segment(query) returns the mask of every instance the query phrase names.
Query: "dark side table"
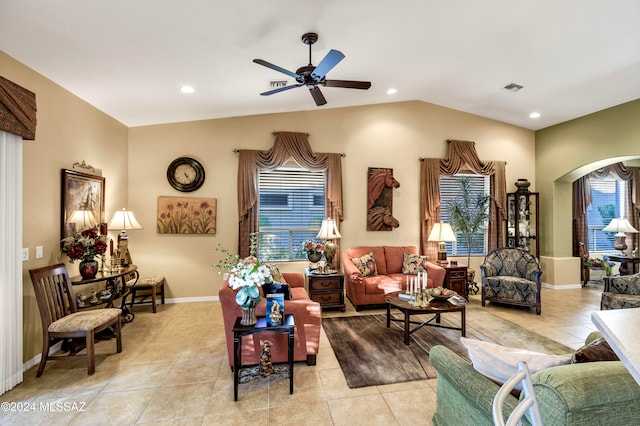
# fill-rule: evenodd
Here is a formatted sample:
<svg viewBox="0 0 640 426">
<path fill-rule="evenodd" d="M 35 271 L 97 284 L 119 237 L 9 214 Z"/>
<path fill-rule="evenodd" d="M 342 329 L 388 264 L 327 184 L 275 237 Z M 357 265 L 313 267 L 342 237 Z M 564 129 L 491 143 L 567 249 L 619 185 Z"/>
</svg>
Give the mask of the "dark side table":
<svg viewBox="0 0 640 426">
<path fill-rule="evenodd" d="M 240 370 L 243 366 L 241 365 L 242 355 L 241 337 L 264 332 L 270 332 L 284 334 L 288 334 L 288 372 L 290 384 L 290 394 L 293 394 L 294 372 L 294 367 L 293 363 L 294 355 L 294 338 L 295 324 L 293 315 L 286 315 L 282 325 L 271 325 L 267 322 L 265 317 L 258 317 L 258 322 L 254 325 L 240 325 L 241 317 L 237 318 L 233 326 L 234 344 L 234 366 L 233 370 L 234 376 L 234 401 L 238 400 L 238 390 Z"/>
</svg>

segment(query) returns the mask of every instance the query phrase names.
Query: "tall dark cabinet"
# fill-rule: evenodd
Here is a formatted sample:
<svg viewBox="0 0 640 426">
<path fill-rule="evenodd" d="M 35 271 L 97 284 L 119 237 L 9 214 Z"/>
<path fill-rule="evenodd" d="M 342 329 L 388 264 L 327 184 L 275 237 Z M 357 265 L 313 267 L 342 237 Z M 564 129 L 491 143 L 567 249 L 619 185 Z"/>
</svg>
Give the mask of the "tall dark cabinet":
<svg viewBox="0 0 640 426">
<path fill-rule="evenodd" d="M 518 190 L 515 192 L 507 194 L 507 227 L 506 231 L 507 239 L 507 247 L 520 248 L 525 249 L 538 258 L 539 258 L 539 193 L 528 191 L 529 181 L 519 180 L 516 184 Z"/>
</svg>

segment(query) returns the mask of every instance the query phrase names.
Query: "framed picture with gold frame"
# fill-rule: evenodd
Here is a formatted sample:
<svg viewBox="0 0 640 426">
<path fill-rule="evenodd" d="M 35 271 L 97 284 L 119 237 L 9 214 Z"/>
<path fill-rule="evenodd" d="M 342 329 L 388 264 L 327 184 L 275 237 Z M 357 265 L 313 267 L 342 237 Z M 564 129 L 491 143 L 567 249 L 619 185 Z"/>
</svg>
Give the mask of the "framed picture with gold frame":
<svg viewBox="0 0 640 426">
<path fill-rule="evenodd" d="M 67 169 L 61 169 L 61 239 L 65 238 L 74 232 L 83 230 L 105 222 L 105 177 L 94 175 Z"/>
</svg>

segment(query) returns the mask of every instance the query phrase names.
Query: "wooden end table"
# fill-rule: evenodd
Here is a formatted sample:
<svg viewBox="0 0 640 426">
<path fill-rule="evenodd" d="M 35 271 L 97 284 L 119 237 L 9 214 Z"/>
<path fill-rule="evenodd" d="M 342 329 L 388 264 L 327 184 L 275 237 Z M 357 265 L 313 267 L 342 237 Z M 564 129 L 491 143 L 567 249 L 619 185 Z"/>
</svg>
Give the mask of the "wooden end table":
<svg viewBox="0 0 640 426">
<path fill-rule="evenodd" d="M 425 326 L 429 326 L 457 330 L 461 331 L 462 336 L 466 338 L 466 303 L 458 305 L 445 300 L 440 300 L 432 299 L 427 306 L 423 307 L 411 305 L 408 301 L 401 300 L 399 297 L 400 292 L 394 292 L 386 295 L 385 299 L 387 310 L 387 328 L 390 327 L 391 321 L 404 322 L 404 341 L 405 345 L 410 345 L 410 335 Z M 461 327 L 456 327 L 446 326 L 441 324 L 441 313 L 461 312 Z M 424 322 L 410 320 L 411 315 L 422 315 L 424 314 L 433 314 L 433 316 Z M 391 316 L 391 307 L 400 310 L 404 315 L 403 319 L 395 318 Z M 411 324 L 418 325 L 411 330 Z"/>
<path fill-rule="evenodd" d="M 238 400 L 238 390 L 240 370 L 243 366 L 241 365 L 242 355 L 242 349 L 241 340 L 242 336 L 247 336 L 264 332 L 270 332 L 284 334 L 288 334 L 288 371 L 290 386 L 290 394 L 293 394 L 294 378 L 294 367 L 293 363 L 294 357 L 294 338 L 295 324 L 293 315 L 286 315 L 282 325 L 269 325 L 264 317 L 258 317 L 258 322 L 254 325 L 240 325 L 241 317 L 237 318 L 233 326 L 234 344 L 234 366 L 233 370 L 234 376 L 234 401 Z"/>
<path fill-rule="evenodd" d="M 344 301 L 344 274 L 339 272 L 323 273 L 318 273 L 306 268 L 305 273 L 307 284 L 307 288 L 310 299 L 321 304 L 323 310 L 332 309 L 339 309 L 344 312 L 346 308 Z"/>
<path fill-rule="evenodd" d="M 443 285 L 444 288 L 448 288 L 454 291 L 459 295 L 465 297 L 468 301 L 467 266 L 459 263 L 454 265 L 450 263 L 442 265 L 445 270 L 445 277 Z"/>
</svg>

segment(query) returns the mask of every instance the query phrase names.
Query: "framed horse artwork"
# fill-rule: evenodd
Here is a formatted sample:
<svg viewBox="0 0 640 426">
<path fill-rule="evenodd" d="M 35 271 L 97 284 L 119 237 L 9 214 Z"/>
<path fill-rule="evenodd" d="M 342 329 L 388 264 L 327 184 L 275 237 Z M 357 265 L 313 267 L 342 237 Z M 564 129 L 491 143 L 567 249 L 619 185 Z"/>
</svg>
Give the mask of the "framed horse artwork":
<svg viewBox="0 0 640 426">
<path fill-rule="evenodd" d="M 367 201 L 368 199 L 367 220 L 367 231 L 389 231 L 399 226 L 399 221 L 393 217 L 393 189 L 400 187 L 400 183 L 393 177 L 393 169 L 387 168 L 370 168 L 368 170 Z"/>
</svg>

